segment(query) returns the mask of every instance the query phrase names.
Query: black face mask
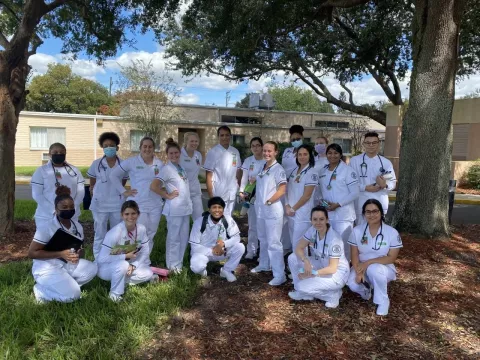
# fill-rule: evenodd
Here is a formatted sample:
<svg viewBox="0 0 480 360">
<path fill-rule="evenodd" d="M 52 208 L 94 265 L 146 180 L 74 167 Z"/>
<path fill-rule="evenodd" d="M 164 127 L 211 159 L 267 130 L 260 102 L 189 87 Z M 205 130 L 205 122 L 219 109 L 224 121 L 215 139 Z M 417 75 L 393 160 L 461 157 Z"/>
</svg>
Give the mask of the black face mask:
<svg viewBox="0 0 480 360">
<path fill-rule="evenodd" d="M 58 216 L 63 219 L 68 220 L 66 219 L 71 219 L 75 214 L 75 209 L 71 209 L 73 210 L 59 210 Z"/>
<path fill-rule="evenodd" d="M 52 154 L 52 162 L 55 164 L 63 164 L 65 162 L 66 156 L 65 154 Z"/>
</svg>

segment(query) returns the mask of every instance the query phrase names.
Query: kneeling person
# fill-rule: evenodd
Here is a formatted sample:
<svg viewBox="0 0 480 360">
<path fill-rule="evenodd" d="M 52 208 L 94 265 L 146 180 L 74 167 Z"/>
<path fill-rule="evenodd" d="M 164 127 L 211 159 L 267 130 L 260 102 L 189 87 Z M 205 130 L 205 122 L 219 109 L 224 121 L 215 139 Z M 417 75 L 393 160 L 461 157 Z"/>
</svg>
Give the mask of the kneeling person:
<svg viewBox="0 0 480 360">
<path fill-rule="evenodd" d="M 245 247 L 240 241 L 240 233 L 236 222 L 229 216 L 224 216 L 225 203 L 223 199 L 219 197 L 213 197 L 208 202 L 209 212 L 204 213 L 203 216 L 195 220 L 190 235 L 191 255 L 190 267 L 193 272 L 204 276 L 208 275 L 206 269 L 208 262 L 215 261 L 227 260 L 220 272 L 220 276 L 227 279 L 230 283 L 237 280 L 233 272 L 238 265 L 245 251 Z"/>
</svg>

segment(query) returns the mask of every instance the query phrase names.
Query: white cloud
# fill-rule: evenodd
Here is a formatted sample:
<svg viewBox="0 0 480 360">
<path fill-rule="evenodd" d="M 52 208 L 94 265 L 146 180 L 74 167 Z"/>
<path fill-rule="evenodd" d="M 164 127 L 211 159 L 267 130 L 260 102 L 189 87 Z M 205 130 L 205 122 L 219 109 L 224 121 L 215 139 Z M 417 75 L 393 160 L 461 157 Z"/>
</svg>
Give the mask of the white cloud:
<svg viewBox="0 0 480 360">
<path fill-rule="evenodd" d="M 180 95 L 176 102 L 176 103 L 181 104 L 198 104 L 200 99 L 198 95 L 191 93 L 186 94 Z"/>
<path fill-rule="evenodd" d="M 48 69 L 48 64 L 53 63 L 70 64 L 72 68 L 73 73 L 91 80 L 96 80 L 96 74 L 106 74 L 105 69 L 94 61 L 81 59 L 73 60 L 67 55 L 60 54 L 52 55 L 41 53 L 33 54 L 29 59 L 29 63 L 32 67 L 33 76 L 41 75 L 46 73 Z"/>
</svg>

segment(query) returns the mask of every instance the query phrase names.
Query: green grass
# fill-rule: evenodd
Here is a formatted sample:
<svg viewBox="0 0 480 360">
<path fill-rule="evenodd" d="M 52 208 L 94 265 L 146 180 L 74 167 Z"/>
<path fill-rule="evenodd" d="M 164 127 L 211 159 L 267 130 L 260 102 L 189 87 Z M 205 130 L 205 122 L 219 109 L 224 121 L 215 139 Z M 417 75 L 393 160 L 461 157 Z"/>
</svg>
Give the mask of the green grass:
<svg viewBox="0 0 480 360">
<path fill-rule="evenodd" d="M 14 214 L 15 220 L 33 220 L 37 204 L 34 200 L 15 200 L 15 210 Z M 92 212 L 88 210 L 83 210 L 81 214 L 80 219 L 81 222 L 93 222 Z M 80 206 L 83 209 L 83 205 Z"/>
<path fill-rule="evenodd" d="M 96 278 L 82 288 L 82 298 L 75 302 L 67 304 L 53 302 L 40 305 L 36 304 L 32 290 L 34 282 L 31 272 L 31 261 L 23 261 L 0 265 L 0 359 L 130 359 L 135 357 L 144 344 L 150 341 L 158 330 L 172 314 L 176 314 L 182 308 L 191 304 L 197 290 L 199 277 L 185 271 L 181 274 L 170 278 L 168 282 L 154 285 L 142 285 L 127 287 L 123 302 L 116 304 L 108 299 L 109 283 Z M 152 253 L 152 263 L 163 266 L 165 262 L 165 244 L 166 224 L 163 218 L 155 239 L 155 247 Z M 27 201 L 16 201 L 16 219 L 27 218 L 32 215 L 35 207 Z M 87 247 L 87 258 L 91 258 L 91 249 Z"/>
<path fill-rule="evenodd" d="M 15 169 L 15 175 L 20 176 L 32 176 L 35 171 L 38 167 L 39 166 L 16 166 Z M 89 167 L 87 166 L 78 166 L 77 168 L 80 170 L 84 178 L 88 178 L 86 174 Z"/>
</svg>

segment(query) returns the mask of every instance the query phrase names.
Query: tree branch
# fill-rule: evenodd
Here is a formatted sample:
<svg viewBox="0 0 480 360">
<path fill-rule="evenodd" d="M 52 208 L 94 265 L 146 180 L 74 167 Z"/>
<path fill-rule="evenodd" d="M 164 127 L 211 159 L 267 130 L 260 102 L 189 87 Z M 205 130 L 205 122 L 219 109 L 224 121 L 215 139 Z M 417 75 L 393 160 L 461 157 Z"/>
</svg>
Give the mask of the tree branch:
<svg viewBox="0 0 480 360">
<path fill-rule="evenodd" d="M 352 91 L 348 88 L 344 82 L 340 82 L 340 86 L 349 94 L 349 103 L 352 105 L 354 105 L 353 99 L 353 95 Z"/>
<path fill-rule="evenodd" d="M 1 45 L 4 49 L 8 49 L 10 47 L 10 43 L 3 33 L 0 32 L 0 47 Z"/>
<path fill-rule="evenodd" d="M 364 4 L 368 2 L 370 0 L 328 0 L 320 6 L 325 7 L 348 8 Z"/>
<path fill-rule="evenodd" d="M 47 5 L 47 4 L 44 3 L 46 7 L 46 13 L 50 12 L 50 11 L 54 10 L 67 2 L 67 0 L 56 0 Z"/>
</svg>

